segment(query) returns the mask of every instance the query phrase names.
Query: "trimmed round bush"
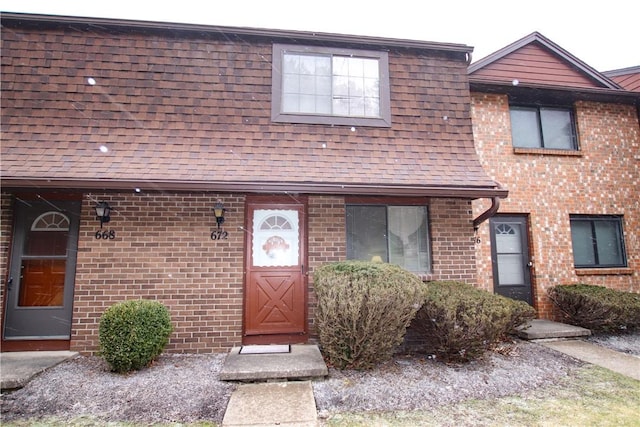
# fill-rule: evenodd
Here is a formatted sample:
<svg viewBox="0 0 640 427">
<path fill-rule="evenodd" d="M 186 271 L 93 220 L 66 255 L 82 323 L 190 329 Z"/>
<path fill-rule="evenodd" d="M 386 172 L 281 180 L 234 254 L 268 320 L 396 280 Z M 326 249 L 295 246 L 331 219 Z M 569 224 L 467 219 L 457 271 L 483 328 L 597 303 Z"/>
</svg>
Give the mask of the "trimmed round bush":
<svg viewBox="0 0 640 427">
<path fill-rule="evenodd" d="M 508 334 L 515 333 L 517 328 L 535 317 L 535 310 L 525 302 L 514 300 L 476 288 L 464 282 L 428 282 L 425 299 L 412 324 L 427 351 L 435 354 L 438 358 L 452 362 L 466 362 L 479 358 L 495 344 L 505 339 Z"/>
<path fill-rule="evenodd" d="M 130 300 L 115 304 L 107 309 L 100 319 L 99 330 L 100 355 L 106 360 L 112 371 L 122 373 L 140 369 L 147 366 L 160 355 L 167 344 L 171 333 L 173 329 L 168 309 L 160 302 L 149 300 Z"/>
<path fill-rule="evenodd" d="M 391 264 L 356 261 L 348 261 L 324 265 L 314 271 L 314 286 L 318 301 L 316 313 L 316 325 L 323 354 L 328 363 L 338 368 L 369 369 L 380 363 L 391 359 L 394 349 L 402 342 L 406 329 L 420 306 L 423 297 L 422 290 L 422 282 L 416 275 Z"/>
</svg>

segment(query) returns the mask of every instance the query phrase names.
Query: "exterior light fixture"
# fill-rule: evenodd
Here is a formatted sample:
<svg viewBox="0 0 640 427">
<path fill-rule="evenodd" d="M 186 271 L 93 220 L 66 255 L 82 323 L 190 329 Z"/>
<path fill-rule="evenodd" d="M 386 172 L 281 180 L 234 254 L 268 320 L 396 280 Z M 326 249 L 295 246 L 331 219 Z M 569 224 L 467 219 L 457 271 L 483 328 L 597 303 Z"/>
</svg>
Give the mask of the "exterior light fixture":
<svg viewBox="0 0 640 427">
<path fill-rule="evenodd" d="M 100 222 L 100 227 L 102 228 L 104 223 L 108 223 L 110 220 L 110 216 L 111 208 L 108 202 L 102 201 L 97 203 L 95 207 L 96 215 Z"/>
<path fill-rule="evenodd" d="M 213 209 L 218 229 L 220 229 L 225 220 L 224 215 L 226 210 L 221 200 L 219 198 L 214 205 Z"/>
</svg>

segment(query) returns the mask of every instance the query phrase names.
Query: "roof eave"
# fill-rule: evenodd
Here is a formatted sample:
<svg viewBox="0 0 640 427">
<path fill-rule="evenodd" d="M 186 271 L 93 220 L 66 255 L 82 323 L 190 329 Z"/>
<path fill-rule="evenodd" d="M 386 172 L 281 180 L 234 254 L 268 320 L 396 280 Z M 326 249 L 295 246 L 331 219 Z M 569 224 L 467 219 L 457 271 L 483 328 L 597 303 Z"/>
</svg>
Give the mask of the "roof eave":
<svg viewBox="0 0 640 427">
<path fill-rule="evenodd" d="M 420 197 L 455 198 L 473 199 L 497 197 L 506 198 L 509 192 L 497 184 L 493 186 L 458 186 L 402 185 L 347 183 L 277 182 L 173 181 L 139 181 L 104 179 L 93 180 L 26 178 L 3 178 L 1 184 L 4 191 L 37 189 L 42 190 L 64 189 L 71 192 L 88 190 L 97 191 L 135 191 L 139 189 L 144 192 L 167 191 L 194 191 L 246 193 L 297 193 L 347 195 L 362 195 Z"/>
<path fill-rule="evenodd" d="M 1 16 L 2 21 L 27 21 L 35 23 L 60 24 L 80 24 L 108 27 L 180 31 L 214 33 L 243 36 L 264 37 L 293 40 L 308 42 L 325 42 L 414 49 L 463 53 L 470 57 L 473 47 L 462 44 L 434 42 L 406 39 L 402 39 L 368 36 L 292 30 L 265 29 L 261 28 L 219 26 L 196 24 L 99 18 L 49 15 L 3 12 Z"/>
</svg>

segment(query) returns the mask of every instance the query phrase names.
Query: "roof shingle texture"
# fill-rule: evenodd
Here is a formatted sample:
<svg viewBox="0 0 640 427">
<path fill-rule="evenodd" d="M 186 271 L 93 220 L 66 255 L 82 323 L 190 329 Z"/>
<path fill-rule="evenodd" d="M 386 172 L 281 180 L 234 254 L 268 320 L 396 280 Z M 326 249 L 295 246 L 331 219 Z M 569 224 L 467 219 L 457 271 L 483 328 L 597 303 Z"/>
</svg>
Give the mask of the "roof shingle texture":
<svg viewBox="0 0 640 427">
<path fill-rule="evenodd" d="M 395 49 L 389 52 L 392 128 L 382 128 L 272 123 L 270 118 L 272 40 L 255 38 L 233 39 L 214 34 L 197 34 L 109 31 L 94 27 L 81 29 L 73 27 L 61 29 L 27 29 L 5 26 L 2 31 L 2 178 L 69 180 L 95 180 L 235 182 L 259 182 L 476 187 L 494 188 L 496 184 L 482 170 L 473 145 L 466 63 L 435 52 Z"/>
</svg>

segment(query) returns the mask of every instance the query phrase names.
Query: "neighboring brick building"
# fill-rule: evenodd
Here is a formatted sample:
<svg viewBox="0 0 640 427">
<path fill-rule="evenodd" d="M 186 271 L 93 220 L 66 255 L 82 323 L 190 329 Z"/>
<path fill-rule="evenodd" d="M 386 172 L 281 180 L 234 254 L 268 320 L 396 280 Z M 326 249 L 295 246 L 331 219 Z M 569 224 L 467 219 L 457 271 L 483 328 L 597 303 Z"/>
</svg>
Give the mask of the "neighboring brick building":
<svg viewBox="0 0 640 427">
<path fill-rule="evenodd" d="M 482 164 L 489 175 L 509 190 L 509 197 L 499 204 L 498 214 L 479 227 L 477 251 L 478 279 L 483 288 L 532 303 L 541 318 L 552 318 L 556 315 L 546 293 L 549 287 L 562 284 L 583 283 L 601 285 L 626 291 L 640 292 L 640 138 L 639 115 L 640 96 L 633 69 L 625 69 L 626 89 L 582 62 L 540 34 L 534 33 L 469 66 L 469 72 L 475 145 Z M 477 215 L 488 207 L 487 202 L 474 202 L 474 211 Z"/>
<path fill-rule="evenodd" d="M 2 350 L 69 348 L 86 353 L 97 351 L 99 318 L 108 306 L 130 298 L 155 298 L 169 307 L 175 328 L 168 350 L 178 352 L 216 352 L 244 343 L 304 342 L 314 335 L 312 270 L 323 263 L 351 258 L 389 260 L 430 279 L 477 280 L 471 200 L 508 195 L 483 170 L 474 149 L 467 72 L 470 48 L 463 45 L 314 33 L 30 15 L 2 14 L 2 214 L 0 247 L 2 287 Z M 108 223 L 104 207 L 111 208 Z"/>
</svg>

